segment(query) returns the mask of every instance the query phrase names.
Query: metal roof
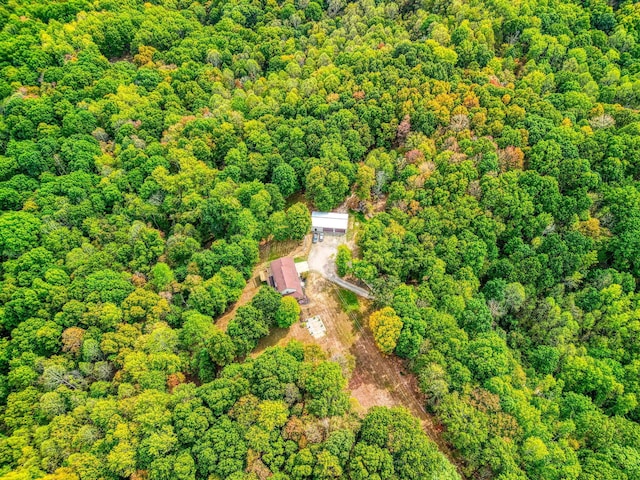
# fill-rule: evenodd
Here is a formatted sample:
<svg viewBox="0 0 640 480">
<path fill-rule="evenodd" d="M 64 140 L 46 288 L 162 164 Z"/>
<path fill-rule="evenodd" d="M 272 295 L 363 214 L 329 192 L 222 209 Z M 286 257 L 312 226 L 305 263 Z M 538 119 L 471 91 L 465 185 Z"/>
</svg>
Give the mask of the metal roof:
<svg viewBox="0 0 640 480">
<path fill-rule="evenodd" d="M 309 266 L 307 261 L 302 261 L 304 262 L 296 262 L 295 265 L 298 274 L 301 274 L 309 271 Z"/>
<path fill-rule="evenodd" d="M 299 299 L 304 298 L 301 282 L 294 262 L 291 257 L 283 257 L 273 261 L 270 263 L 271 274 L 275 284 L 275 288 L 281 293 L 286 290 L 294 290 L 291 294 L 294 298 Z"/>
<path fill-rule="evenodd" d="M 311 213 L 312 219 L 312 227 L 320 227 L 328 229 L 340 229 L 347 230 L 348 222 L 348 214 L 344 213 L 330 212 L 317 212 L 315 211 Z"/>
</svg>

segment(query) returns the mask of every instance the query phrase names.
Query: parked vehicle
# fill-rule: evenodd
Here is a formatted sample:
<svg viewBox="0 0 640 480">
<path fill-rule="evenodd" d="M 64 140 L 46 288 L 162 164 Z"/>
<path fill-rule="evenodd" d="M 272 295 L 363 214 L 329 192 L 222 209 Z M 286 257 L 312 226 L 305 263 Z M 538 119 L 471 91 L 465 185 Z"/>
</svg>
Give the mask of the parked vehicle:
<svg viewBox="0 0 640 480">
<path fill-rule="evenodd" d="M 314 244 L 318 242 L 318 235 L 317 233 L 313 233 L 312 243 L 314 243 Z"/>
<path fill-rule="evenodd" d="M 321 243 L 324 239 L 324 234 L 325 233 L 321 232 L 319 234 L 319 240 Z"/>
</svg>

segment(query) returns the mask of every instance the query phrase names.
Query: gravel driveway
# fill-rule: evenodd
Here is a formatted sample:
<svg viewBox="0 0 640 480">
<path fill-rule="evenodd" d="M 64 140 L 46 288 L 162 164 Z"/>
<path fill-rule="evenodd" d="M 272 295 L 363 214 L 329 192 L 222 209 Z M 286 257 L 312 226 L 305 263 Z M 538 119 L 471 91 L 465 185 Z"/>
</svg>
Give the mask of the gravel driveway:
<svg viewBox="0 0 640 480">
<path fill-rule="evenodd" d="M 370 293 L 365 289 L 344 280 L 337 276 L 335 264 L 335 256 L 339 245 L 346 243 L 346 236 L 333 236 L 325 235 L 324 241 L 312 245 L 308 258 L 309 269 L 319 273 L 325 278 L 336 284 L 365 298 L 372 298 Z"/>
<path fill-rule="evenodd" d="M 346 243 L 346 235 L 336 236 L 325 235 L 323 242 L 318 242 L 312 245 L 308 258 L 308 262 L 310 270 L 320 273 L 325 277 L 335 274 L 335 257 L 338 245 Z"/>
</svg>

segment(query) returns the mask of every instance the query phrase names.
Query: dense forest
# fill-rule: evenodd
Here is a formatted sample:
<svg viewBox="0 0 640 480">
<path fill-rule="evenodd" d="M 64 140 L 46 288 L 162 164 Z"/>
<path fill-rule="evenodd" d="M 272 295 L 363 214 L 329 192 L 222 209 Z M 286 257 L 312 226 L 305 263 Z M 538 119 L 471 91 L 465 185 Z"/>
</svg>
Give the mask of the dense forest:
<svg viewBox="0 0 640 480">
<path fill-rule="evenodd" d="M 0 10 L 0 478 L 8 480 L 223 479 L 364 479 L 637 480 L 640 474 L 640 150 L 640 3 L 597 0 L 202 0 L 2 0 Z M 382 352 L 405 359 L 457 460 L 455 468 L 404 409 L 373 408 L 363 417 L 353 410 L 342 365 L 328 360 L 319 348 L 294 342 L 249 355 L 273 327 L 289 327 L 301 315 L 298 304 L 267 286 L 238 310 L 225 330 L 214 324 L 237 301 L 257 262 L 261 243 L 303 239 L 310 229 L 309 209 L 330 210 L 352 197 L 361 226 L 354 251 L 342 246 L 336 258 L 338 273 L 368 285 L 376 298 L 369 325 Z"/>
</svg>

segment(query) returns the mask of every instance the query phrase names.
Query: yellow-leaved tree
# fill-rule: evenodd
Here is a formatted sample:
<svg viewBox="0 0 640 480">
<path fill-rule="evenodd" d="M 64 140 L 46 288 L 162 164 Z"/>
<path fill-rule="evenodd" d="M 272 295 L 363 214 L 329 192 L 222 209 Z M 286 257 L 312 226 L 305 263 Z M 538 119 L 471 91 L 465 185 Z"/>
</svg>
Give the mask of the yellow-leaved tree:
<svg viewBox="0 0 640 480">
<path fill-rule="evenodd" d="M 381 351 L 386 354 L 390 354 L 394 351 L 399 336 L 403 327 L 403 323 L 401 319 L 396 313 L 394 309 L 389 306 L 375 312 L 370 316 L 369 323 L 373 333 L 376 344 Z"/>
</svg>

